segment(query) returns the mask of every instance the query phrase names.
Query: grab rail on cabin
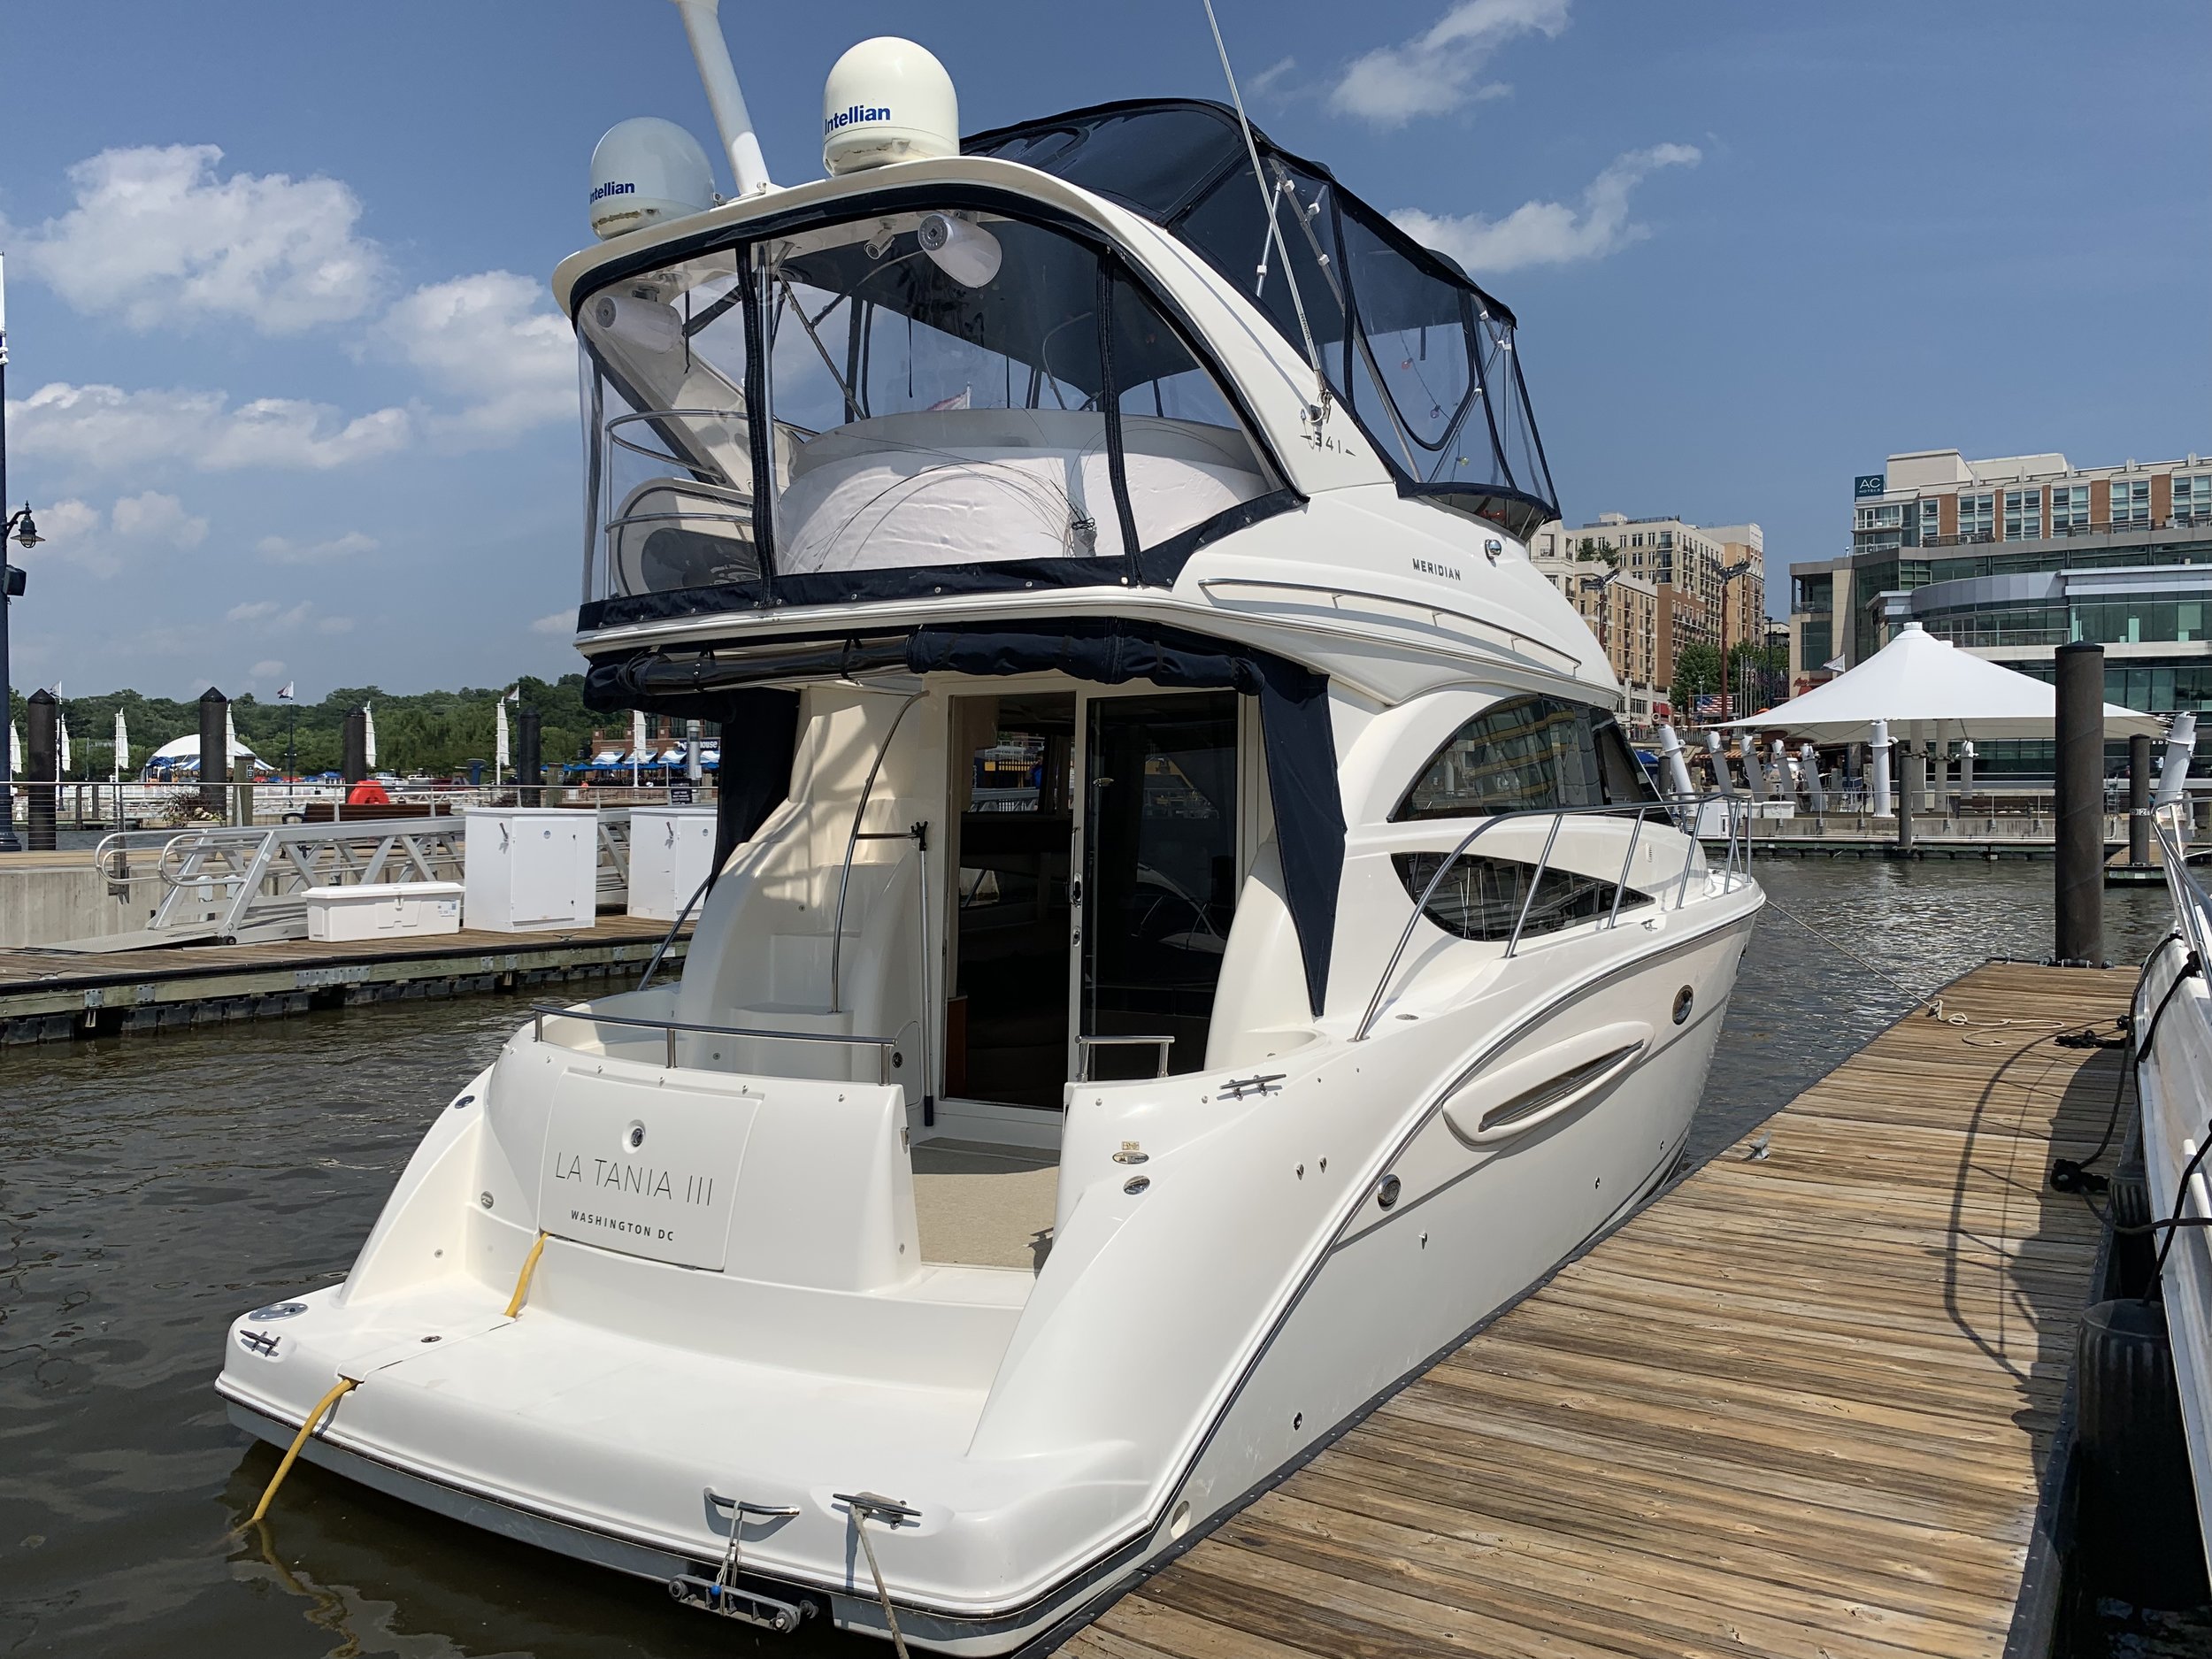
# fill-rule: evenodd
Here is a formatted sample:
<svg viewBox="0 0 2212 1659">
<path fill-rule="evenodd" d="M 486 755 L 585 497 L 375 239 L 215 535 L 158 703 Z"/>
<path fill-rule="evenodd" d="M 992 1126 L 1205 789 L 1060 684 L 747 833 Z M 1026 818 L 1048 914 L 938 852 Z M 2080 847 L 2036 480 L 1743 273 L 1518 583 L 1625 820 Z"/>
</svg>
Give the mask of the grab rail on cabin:
<svg viewBox="0 0 2212 1659">
<path fill-rule="evenodd" d="M 1709 804 L 1722 803 L 1726 829 L 1727 858 L 1721 872 L 1724 890 L 1733 890 L 1739 874 L 1748 880 L 1751 851 L 1748 801 L 1731 792 L 1663 795 L 1642 803 L 1572 808 L 1533 808 L 1495 814 L 1477 824 L 1440 862 L 1418 898 L 1372 994 L 1351 1041 L 1363 1041 L 1370 1033 L 1405 950 L 1446 875 L 1478 840 L 1500 825 L 1548 818 L 1550 825 L 1503 954 L 1509 959 L 1517 953 L 1564 819 L 1570 817 L 1633 818 L 1633 824 L 1603 927 L 1617 928 L 1633 860 L 1646 818 L 1655 812 L 1665 813 L 1689 841 L 1676 889 L 1674 909 L 1685 905 L 1695 852 Z"/>
<path fill-rule="evenodd" d="M 1079 1035 L 1074 1039 L 1079 1048 L 1079 1064 L 1077 1083 L 1093 1082 L 1092 1069 L 1095 1049 L 1102 1047 L 1151 1046 L 1156 1048 L 1157 1056 L 1155 1078 L 1165 1078 L 1168 1074 L 1171 1049 L 1176 1039 L 1171 1035 L 1133 1034 L 1122 1035 Z"/>
<path fill-rule="evenodd" d="M 588 1004 L 568 1008 L 538 1003 L 533 1006 L 534 1040 L 543 1043 L 547 1018 L 566 1018 L 588 1023 L 662 1031 L 665 1040 L 665 1064 L 671 1069 L 677 1067 L 677 1037 L 681 1033 L 769 1041 L 806 1042 L 848 1047 L 872 1047 L 878 1050 L 880 1085 L 892 1083 L 891 1070 L 900 1063 L 895 1038 L 743 1028 L 590 1011 Z"/>
</svg>

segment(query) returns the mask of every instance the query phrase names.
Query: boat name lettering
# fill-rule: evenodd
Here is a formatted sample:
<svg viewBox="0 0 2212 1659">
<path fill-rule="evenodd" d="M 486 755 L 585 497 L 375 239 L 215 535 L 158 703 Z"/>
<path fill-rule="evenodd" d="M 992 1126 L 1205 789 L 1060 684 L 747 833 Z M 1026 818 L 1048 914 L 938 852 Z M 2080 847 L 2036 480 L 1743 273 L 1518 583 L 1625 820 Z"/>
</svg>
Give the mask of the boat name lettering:
<svg viewBox="0 0 2212 1659">
<path fill-rule="evenodd" d="M 855 104 L 825 118 L 826 136 L 852 125 L 892 119 L 892 111 L 887 107 Z"/>
<path fill-rule="evenodd" d="M 1455 580 L 1464 580 L 1459 569 L 1437 564 L 1428 560 L 1416 557 L 1411 560 L 1411 565 L 1417 572 Z"/>
<path fill-rule="evenodd" d="M 673 1241 L 674 1233 L 672 1229 L 656 1227 L 643 1224 L 571 1210 L 570 1217 L 571 1223 L 601 1228 L 620 1233 L 639 1235 L 657 1239 L 663 1241 Z"/>
<path fill-rule="evenodd" d="M 598 186 L 592 190 L 590 199 L 595 204 L 603 198 L 611 196 L 634 193 L 636 188 L 634 182 L 621 182 L 611 181 Z"/>
<path fill-rule="evenodd" d="M 695 1174 L 686 1176 L 680 1197 L 671 1171 L 607 1158 L 594 1158 L 588 1171 L 580 1155 L 556 1152 L 551 1173 L 556 1181 L 572 1181 L 637 1196 L 673 1201 L 689 1206 L 704 1207 L 712 1205 L 715 1178 Z"/>
</svg>

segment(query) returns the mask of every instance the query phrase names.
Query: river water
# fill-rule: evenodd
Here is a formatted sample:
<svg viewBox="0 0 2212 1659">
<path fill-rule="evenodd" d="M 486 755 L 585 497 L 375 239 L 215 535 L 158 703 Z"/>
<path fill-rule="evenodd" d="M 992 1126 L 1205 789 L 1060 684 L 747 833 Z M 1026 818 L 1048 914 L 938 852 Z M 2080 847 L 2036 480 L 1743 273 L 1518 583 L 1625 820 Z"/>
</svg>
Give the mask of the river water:
<svg viewBox="0 0 2212 1659">
<path fill-rule="evenodd" d="M 303 1464 L 292 1474 L 264 1539 L 232 1535 L 273 1468 L 274 1454 L 231 1429 L 210 1386 L 229 1318 L 270 1293 L 339 1279 L 426 1124 L 521 1019 L 519 998 L 388 1005 L 162 1035 L 0 1051 L 0 1654 L 187 1656 L 534 1655 L 541 1659 L 840 1651 L 879 1656 L 887 1647 L 827 1636 L 772 1638 L 677 1608 L 650 1586 L 565 1563 L 412 1509 Z M 1774 902 L 1923 994 L 1993 955 L 2038 958 L 2049 948 L 2050 864 L 1776 861 L 1759 872 Z M 1748 951 L 1691 1142 L 1693 1156 L 1710 1156 L 1845 1057 L 1910 1005 L 1906 993 L 1770 910 Z M 2167 926 L 2162 888 L 2107 894 L 2108 954 L 2137 961 Z"/>
</svg>

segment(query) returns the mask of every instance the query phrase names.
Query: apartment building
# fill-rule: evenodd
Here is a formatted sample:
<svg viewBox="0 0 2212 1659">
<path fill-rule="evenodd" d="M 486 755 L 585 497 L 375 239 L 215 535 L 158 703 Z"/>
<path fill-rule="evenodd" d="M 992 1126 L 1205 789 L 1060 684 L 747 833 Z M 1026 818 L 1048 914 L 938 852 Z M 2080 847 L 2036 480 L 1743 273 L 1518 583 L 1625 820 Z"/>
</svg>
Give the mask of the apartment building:
<svg viewBox="0 0 2212 1659">
<path fill-rule="evenodd" d="M 1765 600 L 1763 532 L 1757 524 L 1701 527 L 1676 517 L 1637 518 L 1609 512 L 1578 527 L 1555 521 L 1540 527 L 1531 540 L 1532 561 L 1572 601 L 1605 646 L 1614 672 L 1629 690 L 1628 725 L 1646 731 L 1665 703 L 1679 651 L 1689 643 L 1709 643 L 1724 654 L 1741 640 L 1763 638 Z"/>
<path fill-rule="evenodd" d="M 2018 671 L 2049 678 L 2055 645 L 2085 640 L 2106 647 L 2108 701 L 2160 714 L 2212 706 L 2212 463 L 2191 453 L 2185 460 L 2079 468 L 2057 453 L 1970 460 L 1951 449 L 1890 455 L 1885 472 L 1855 479 L 1851 553 L 1840 558 L 1792 565 L 1791 667 L 1793 687 L 1801 690 L 1874 654 L 1906 620 Z"/>
</svg>

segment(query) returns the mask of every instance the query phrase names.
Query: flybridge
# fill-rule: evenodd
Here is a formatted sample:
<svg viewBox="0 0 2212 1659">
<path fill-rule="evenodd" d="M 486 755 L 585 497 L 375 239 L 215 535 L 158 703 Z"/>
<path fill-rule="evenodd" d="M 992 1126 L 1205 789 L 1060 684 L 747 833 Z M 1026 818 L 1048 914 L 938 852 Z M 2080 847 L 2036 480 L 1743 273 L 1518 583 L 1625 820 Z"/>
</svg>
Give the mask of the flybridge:
<svg viewBox="0 0 2212 1659">
<path fill-rule="evenodd" d="M 893 113 L 887 106 L 872 106 L 855 104 L 844 110 L 825 116 L 825 136 L 859 123 L 890 121 Z"/>
</svg>

